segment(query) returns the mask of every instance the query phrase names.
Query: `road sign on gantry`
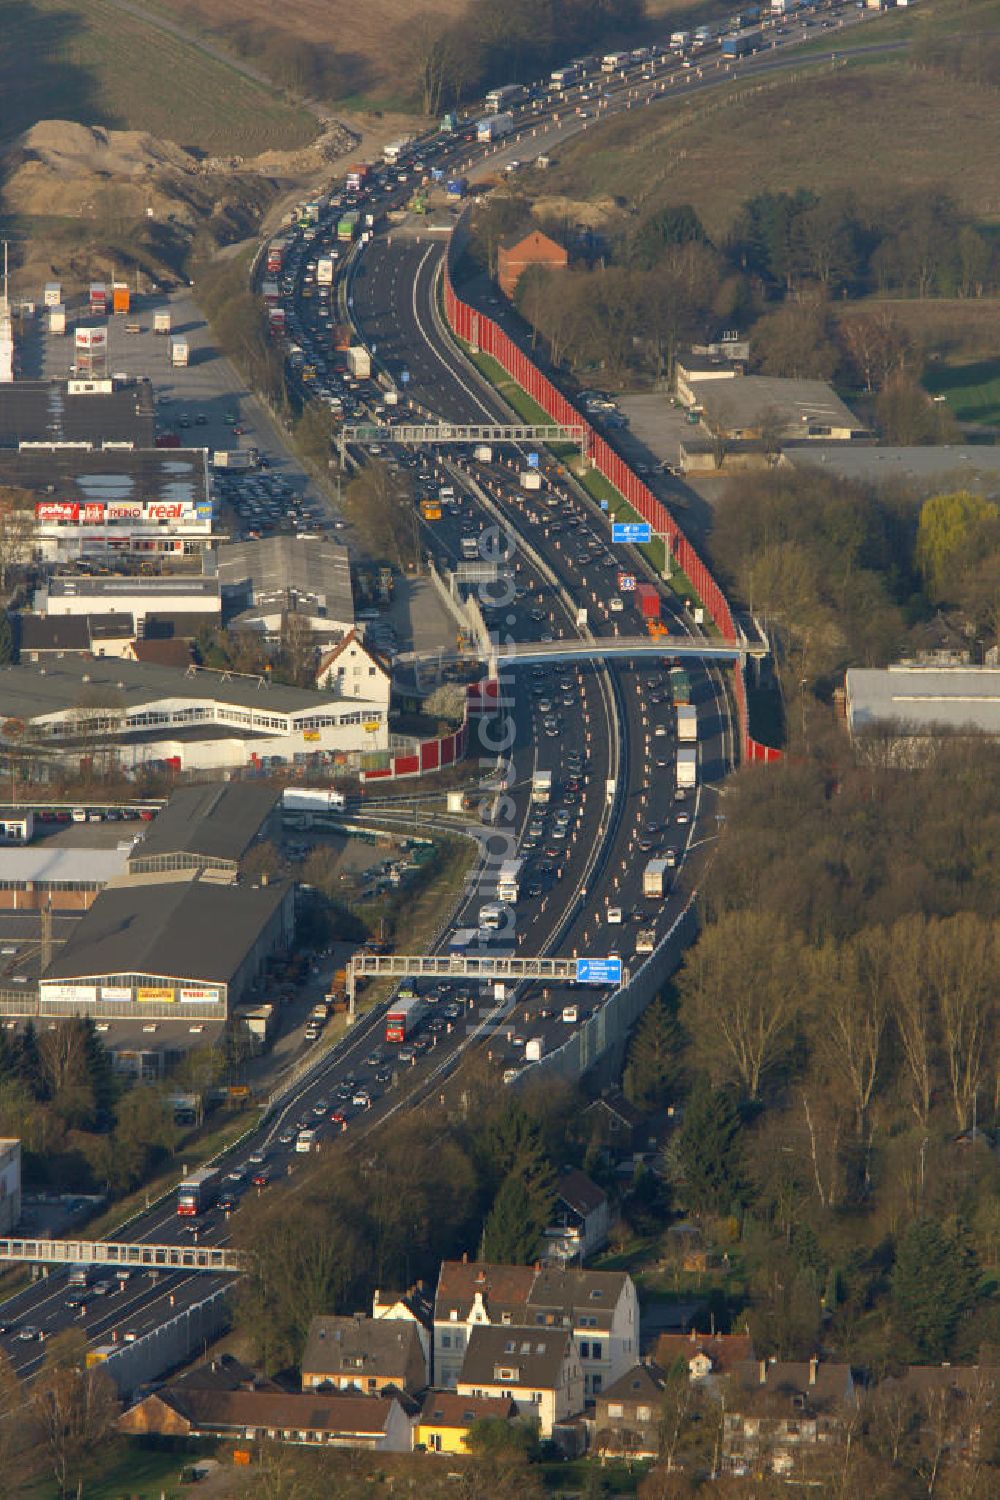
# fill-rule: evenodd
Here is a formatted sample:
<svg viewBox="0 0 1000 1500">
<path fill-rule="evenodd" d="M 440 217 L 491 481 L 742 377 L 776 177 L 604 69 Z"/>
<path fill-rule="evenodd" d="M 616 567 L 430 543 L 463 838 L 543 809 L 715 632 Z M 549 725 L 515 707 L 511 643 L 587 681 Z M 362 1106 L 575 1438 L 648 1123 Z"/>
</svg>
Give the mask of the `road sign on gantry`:
<svg viewBox="0 0 1000 1500">
<path fill-rule="evenodd" d="M 612 543 L 637 544 L 650 543 L 652 535 L 650 523 L 624 523 L 614 522 L 612 526 Z"/>
<path fill-rule="evenodd" d="M 635 575 L 628 573 L 622 572 L 618 574 L 618 584 L 619 592 L 624 593 L 636 591 L 636 579 Z"/>
<path fill-rule="evenodd" d="M 527 463 L 529 468 L 538 469 L 540 465 L 540 458 L 538 452 L 529 452 L 527 456 Z"/>
<path fill-rule="evenodd" d="M 576 982 L 580 984 L 611 985 L 620 985 L 622 977 L 622 962 L 619 957 L 576 959 Z"/>
</svg>

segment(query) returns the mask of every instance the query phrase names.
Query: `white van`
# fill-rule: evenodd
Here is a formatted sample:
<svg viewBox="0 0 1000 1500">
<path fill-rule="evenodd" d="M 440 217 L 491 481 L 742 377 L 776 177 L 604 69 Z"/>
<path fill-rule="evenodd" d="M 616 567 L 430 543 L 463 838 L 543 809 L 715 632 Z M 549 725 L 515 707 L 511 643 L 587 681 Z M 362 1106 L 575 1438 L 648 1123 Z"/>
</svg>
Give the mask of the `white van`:
<svg viewBox="0 0 1000 1500">
<path fill-rule="evenodd" d="M 579 1009 L 576 1004 L 564 1006 L 561 1013 L 561 1018 L 564 1023 L 571 1024 L 577 1024 L 579 1017 Z"/>
<path fill-rule="evenodd" d="M 86 823 L 88 819 L 87 811 L 83 808 L 77 807 L 72 810 L 71 818 L 74 823 Z"/>
<path fill-rule="evenodd" d="M 316 1149 L 317 1141 L 317 1132 L 313 1129 L 305 1129 L 300 1131 L 296 1139 L 295 1146 L 296 1153 L 307 1154 Z"/>
</svg>

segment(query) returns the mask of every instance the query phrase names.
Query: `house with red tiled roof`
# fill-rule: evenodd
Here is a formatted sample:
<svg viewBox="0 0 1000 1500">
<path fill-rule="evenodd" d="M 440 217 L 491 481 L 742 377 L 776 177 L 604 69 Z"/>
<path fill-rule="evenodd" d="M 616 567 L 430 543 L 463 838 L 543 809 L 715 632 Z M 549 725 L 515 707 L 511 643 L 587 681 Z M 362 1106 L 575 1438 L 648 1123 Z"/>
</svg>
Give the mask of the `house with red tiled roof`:
<svg viewBox="0 0 1000 1500">
<path fill-rule="evenodd" d="M 370 703 L 377 703 L 387 709 L 391 694 L 391 671 L 384 659 L 362 640 L 357 631 L 352 629 L 346 633 L 343 639 L 321 656 L 317 666 L 315 679 L 317 688 L 330 692 L 341 698 L 363 700 Z"/>
<path fill-rule="evenodd" d="M 594 1271 L 579 1267 L 513 1266 L 465 1261 L 444 1261 L 439 1277 L 434 1312 L 434 1382 L 439 1389 L 456 1387 L 473 1330 L 480 1326 L 560 1328 L 570 1331 L 583 1374 L 585 1396 L 590 1398 L 632 1366 L 639 1352 L 639 1309 L 634 1283 L 626 1272 Z"/>
<path fill-rule="evenodd" d="M 569 256 L 566 249 L 540 230 L 536 229 L 510 243 L 499 247 L 497 259 L 498 266 L 497 277 L 500 288 L 508 297 L 512 296 L 521 277 L 530 267 L 539 266 L 548 271 L 560 271 L 568 268 Z"/>
<path fill-rule="evenodd" d="M 657 1339 L 654 1348 L 654 1358 L 657 1365 L 668 1371 L 680 1360 L 687 1365 L 691 1381 L 703 1380 L 712 1375 L 728 1375 L 737 1365 L 745 1365 L 754 1359 L 752 1339 L 748 1334 L 701 1334 L 693 1330 L 685 1334 L 662 1333 Z"/>
</svg>

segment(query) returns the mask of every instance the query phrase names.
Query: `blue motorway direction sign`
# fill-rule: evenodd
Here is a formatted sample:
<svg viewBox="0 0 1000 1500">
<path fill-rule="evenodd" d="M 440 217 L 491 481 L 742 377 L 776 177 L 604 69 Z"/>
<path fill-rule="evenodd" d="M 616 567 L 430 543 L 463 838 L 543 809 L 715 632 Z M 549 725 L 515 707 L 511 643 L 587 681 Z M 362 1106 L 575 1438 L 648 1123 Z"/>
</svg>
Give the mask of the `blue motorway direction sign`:
<svg viewBox="0 0 1000 1500">
<path fill-rule="evenodd" d="M 609 985 L 620 985 L 622 977 L 622 960 L 618 957 L 576 959 L 576 982 L 582 984 Z"/>
<path fill-rule="evenodd" d="M 527 456 L 527 463 L 529 468 L 537 469 L 540 465 L 540 458 L 538 452 L 529 452 Z"/>
<path fill-rule="evenodd" d="M 619 523 L 615 522 L 612 526 L 612 542 L 638 544 L 651 542 L 651 523 Z"/>
</svg>

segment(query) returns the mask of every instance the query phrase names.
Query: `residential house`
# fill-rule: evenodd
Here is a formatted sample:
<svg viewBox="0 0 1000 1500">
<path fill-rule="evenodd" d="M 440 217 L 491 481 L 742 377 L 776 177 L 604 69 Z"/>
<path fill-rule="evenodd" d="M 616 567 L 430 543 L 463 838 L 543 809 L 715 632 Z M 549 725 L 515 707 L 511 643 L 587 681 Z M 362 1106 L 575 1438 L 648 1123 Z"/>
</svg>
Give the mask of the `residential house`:
<svg viewBox="0 0 1000 1500">
<path fill-rule="evenodd" d="M 19 617 L 19 658 L 22 662 L 43 663 L 69 655 L 84 655 L 98 657 L 128 657 L 136 630 L 130 614 L 95 614 L 71 616 L 59 616 L 26 613 Z"/>
<path fill-rule="evenodd" d="M 656 1363 L 638 1363 L 598 1395 L 596 1403 L 594 1444 L 596 1451 L 602 1455 L 635 1458 L 656 1458 L 659 1453 L 660 1408 L 665 1381 L 665 1373 Z"/>
<path fill-rule="evenodd" d="M 364 642 L 356 630 L 352 629 L 333 647 L 321 655 L 316 668 L 316 687 L 333 693 L 337 698 L 356 699 L 379 703 L 387 709 L 390 701 L 392 680 L 389 667 L 380 655 Z"/>
<path fill-rule="evenodd" d="M 526 1326 L 570 1330 L 584 1375 L 584 1394 L 591 1399 L 634 1364 L 639 1350 L 639 1315 L 635 1286 L 627 1273 L 591 1271 L 575 1267 L 500 1266 L 464 1260 L 444 1262 L 439 1276 L 434 1315 L 434 1368 L 437 1387 L 455 1388 L 473 1329 L 482 1326 Z"/>
<path fill-rule="evenodd" d="M 561 1173 L 556 1186 L 556 1205 L 552 1224 L 545 1231 L 543 1253 L 544 1259 L 562 1264 L 580 1263 L 603 1248 L 607 1244 L 609 1225 L 609 1205 L 606 1192 L 581 1171 L 573 1169 Z"/>
<path fill-rule="evenodd" d="M 475 1422 L 489 1420 L 510 1422 L 518 1417 L 518 1409 L 511 1397 L 474 1397 L 434 1390 L 427 1393 L 417 1424 L 415 1436 L 416 1443 L 431 1452 L 450 1454 L 465 1454 L 469 1451 L 467 1441 L 470 1429 Z"/>
<path fill-rule="evenodd" d="M 567 270 L 569 263 L 568 251 L 548 236 L 536 229 L 506 245 L 499 246 L 497 261 L 498 267 L 497 276 L 498 284 L 506 296 L 512 297 L 522 275 L 531 267 L 538 266 L 548 271 Z"/>
<path fill-rule="evenodd" d="M 410 1420 L 397 1397 L 289 1393 L 272 1380 L 262 1377 L 228 1354 L 201 1365 L 136 1402 L 118 1420 L 119 1431 L 131 1435 L 220 1438 L 230 1441 L 270 1440 L 302 1444 L 366 1448 L 376 1451 L 409 1452 L 413 1443 Z"/>
<path fill-rule="evenodd" d="M 703 1381 L 710 1377 L 730 1374 L 738 1367 L 746 1366 L 755 1359 L 750 1335 L 736 1334 L 701 1334 L 692 1330 L 685 1334 L 662 1333 L 656 1340 L 654 1347 L 654 1360 L 656 1365 L 668 1372 L 680 1361 L 686 1363 L 691 1381 Z"/>
<path fill-rule="evenodd" d="M 619 1159 L 645 1147 L 646 1119 L 642 1111 L 630 1102 L 621 1090 L 615 1088 L 606 1091 L 586 1109 L 585 1113 L 595 1134 L 613 1158 Z"/>
<path fill-rule="evenodd" d="M 984 1426 L 991 1423 L 1000 1397 L 1000 1367 L 992 1362 L 969 1366 L 944 1364 L 935 1366 L 908 1366 L 899 1375 L 886 1377 L 866 1392 L 866 1403 L 896 1413 L 902 1420 L 911 1422 L 928 1434 L 934 1448 L 943 1442 L 947 1451 L 968 1461 L 979 1459 Z"/>
<path fill-rule="evenodd" d="M 416 1329 L 424 1355 L 428 1378 L 432 1378 L 433 1303 L 426 1294 L 424 1284 L 420 1282 L 405 1293 L 377 1290 L 373 1292 L 372 1318 L 412 1323 Z"/>
<path fill-rule="evenodd" d="M 389 1388 L 402 1392 L 415 1393 L 428 1385 L 428 1367 L 423 1345 L 415 1321 L 393 1319 L 370 1319 L 357 1314 L 352 1316 L 316 1316 L 311 1321 L 301 1364 L 301 1381 L 303 1391 L 330 1388 L 343 1391 L 357 1390 L 369 1394 L 378 1394 Z"/>
<path fill-rule="evenodd" d="M 541 1437 L 550 1437 L 555 1423 L 580 1411 L 584 1404 L 584 1380 L 579 1356 L 571 1333 L 567 1329 L 524 1326 L 478 1326 L 472 1328 L 457 1385 L 459 1396 L 505 1398 L 514 1401 L 519 1415 L 537 1420 Z"/>
<path fill-rule="evenodd" d="M 354 1394 L 292 1393 L 265 1391 L 182 1390 L 168 1386 L 144 1398 L 119 1418 L 119 1431 L 129 1434 L 151 1434 L 243 1442 L 268 1440 L 317 1446 L 354 1447 L 379 1452 L 410 1452 L 412 1447 L 412 1425 L 398 1398 Z"/>
<path fill-rule="evenodd" d="M 815 1460 L 825 1446 L 835 1442 L 844 1419 L 858 1406 L 858 1397 L 849 1363 L 823 1362 L 816 1357 L 802 1363 L 772 1360 L 742 1362 L 733 1368 L 728 1407 L 723 1416 L 722 1468 L 734 1476 L 756 1473 L 769 1469 L 778 1474 L 788 1474 Z"/>
</svg>

